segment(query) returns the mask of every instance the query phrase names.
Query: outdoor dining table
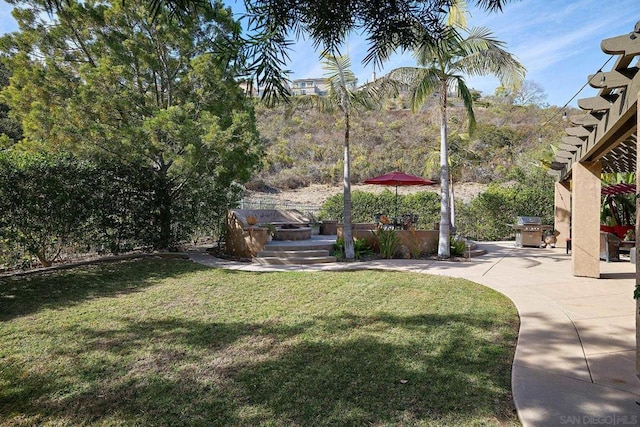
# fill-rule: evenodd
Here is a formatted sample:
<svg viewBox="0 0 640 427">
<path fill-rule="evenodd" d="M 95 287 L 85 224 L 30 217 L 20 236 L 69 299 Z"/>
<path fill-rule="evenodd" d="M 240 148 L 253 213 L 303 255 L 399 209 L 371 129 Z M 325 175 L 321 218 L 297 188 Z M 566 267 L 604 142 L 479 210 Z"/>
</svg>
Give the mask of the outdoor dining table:
<svg viewBox="0 0 640 427">
<path fill-rule="evenodd" d="M 379 225 L 383 229 L 394 229 L 399 230 L 408 229 L 413 227 L 417 224 L 418 218 L 418 214 L 405 214 L 401 216 L 395 217 L 387 217 L 381 214 L 375 214 L 374 217 L 374 222 Z M 388 221 L 386 223 L 382 221 L 382 217 L 386 217 Z"/>
</svg>

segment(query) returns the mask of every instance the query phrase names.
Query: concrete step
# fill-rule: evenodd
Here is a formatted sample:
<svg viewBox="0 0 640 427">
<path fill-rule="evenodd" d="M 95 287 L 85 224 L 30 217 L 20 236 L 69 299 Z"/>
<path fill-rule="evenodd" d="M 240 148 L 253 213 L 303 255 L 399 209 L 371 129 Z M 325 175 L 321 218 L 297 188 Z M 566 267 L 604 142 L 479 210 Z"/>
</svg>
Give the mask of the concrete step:
<svg viewBox="0 0 640 427">
<path fill-rule="evenodd" d="M 253 260 L 253 262 L 265 265 L 308 264 L 325 263 L 336 262 L 336 257 L 330 256 L 336 239 L 335 236 L 317 236 L 313 235 L 311 239 L 295 241 L 271 241 L 266 244 L 261 252 Z"/>
<path fill-rule="evenodd" d="M 323 256 L 307 257 L 301 256 L 297 257 L 293 256 L 287 257 L 257 257 L 253 258 L 253 262 L 263 265 L 289 265 L 293 264 L 298 265 L 310 264 L 327 263 L 331 263 L 337 261 L 336 257 L 332 256 Z"/>
<path fill-rule="evenodd" d="M 330 251 L 326 249 L 308 249 L 304 249 L 296 250 L 289 249 L 285 250 L 280 250 L 264 249 L 256 256 L 260 258 L 269 257 L 277 257 L 281 258 L 300 257 L 325 257 L 330 255 Z"/>
<path fill-rule="evenodd" d="M 319 250 L 332 251 L 333 247 L 333 243 L 319 242 L 315 242 L 309 240 L 305 241 L 298 241 L 300 242 L 292 241 L 282 242 L 276 241 L 272 241 L 268 243 L 264 246 L 263 251 L 268 251 L 272 252 L 279 251 L 314 251 Z"/>
</svg>

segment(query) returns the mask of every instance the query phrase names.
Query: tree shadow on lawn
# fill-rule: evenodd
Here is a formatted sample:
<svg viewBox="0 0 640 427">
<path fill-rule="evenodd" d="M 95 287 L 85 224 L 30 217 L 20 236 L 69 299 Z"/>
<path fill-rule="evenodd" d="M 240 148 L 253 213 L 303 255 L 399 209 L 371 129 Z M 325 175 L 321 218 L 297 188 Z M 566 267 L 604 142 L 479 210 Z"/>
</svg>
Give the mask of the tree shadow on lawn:
<svg viewBox="0 0 640 427">
<path fill-rule="evenodd" d="M 54 309 L 74 305 L 89 299 L 136 292 L 153 285 L 156 280 L 177 276 L 206 268 L 187 261 L 179 260 L 152 260 L 146 259 L 105 263 L 98 263 L 66 270 L 58 270 L 17 277 L 0 278 L 0 322 L 37 312 L 44 308 Z"/>
<path fill-rule="evenodd" d="M 48 421 L 72 420 L 76 423 L 117 423 L 151 425 L 410 425 L 430 423 L 438 425 L 518 423 L 511 404 L 510 369 L 514 343 L 499 336 L 480 338 L 469 333 L 470 329 L 485 329 L 493 323 L 482 316 L 452 315 L 397 316 L 390 314 L 363 316 L 346 313 L 338 316 L 312 318 L 306 322 L 283 324 L 273 320 L 262 323 L 222 323 L 191 321 L 177 319 L 129 322 L 123 329 L 106 332 L 86 328 L 77 332 L 87 347 L 63 376 L 9 364 L 0 378 L 8 386 L 2 394 L 3 406 L 13 408 L 9 414 L 20 419 Z M 432 346 L 424 345 L 435 334 L 447 334 Z M 400 332 L 412 337 L 393 340 L 386 335 Z"/>
</svg>

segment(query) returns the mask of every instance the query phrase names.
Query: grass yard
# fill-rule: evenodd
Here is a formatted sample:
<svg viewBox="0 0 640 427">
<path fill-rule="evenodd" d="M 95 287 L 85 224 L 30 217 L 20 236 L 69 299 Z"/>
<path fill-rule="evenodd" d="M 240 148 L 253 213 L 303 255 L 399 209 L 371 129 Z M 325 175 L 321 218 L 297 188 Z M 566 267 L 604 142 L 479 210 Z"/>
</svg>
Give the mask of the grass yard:
<svg viewBox="0 0 640 427">
<path fill-rule="evenodd" d="M 519 425 L 511 397 L 510 374 L 518 327 L 517 310 L 506 297 L 472 282 L 433 276 L 391 272 L 249 273 L 209 269 L 183 260 L 128 261 L 0 280 L 0 426 L 64 425 L 181 426 L 323 426 L 422 426 Z"/>
</svg>

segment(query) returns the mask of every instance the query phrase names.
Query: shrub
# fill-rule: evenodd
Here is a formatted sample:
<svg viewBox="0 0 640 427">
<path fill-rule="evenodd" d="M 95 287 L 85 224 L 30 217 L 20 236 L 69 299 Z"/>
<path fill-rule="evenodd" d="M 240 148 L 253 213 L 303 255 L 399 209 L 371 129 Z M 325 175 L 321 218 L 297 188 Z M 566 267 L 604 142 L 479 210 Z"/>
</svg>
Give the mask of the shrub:
<svg viewBox="0 0 640 427">
<path fill-rule="evenodd" d="M 355 238 L 354 241 L 354 245 L 355 259 L 361 259 L 373 253 L 373 251 L 365 239 L 359 239 Z M 343 237 L 339 237 L 334 245 L 333 250 L 334 248 L 333 255 L 339 258 L 345 258 L 345 249 L 344 251 L 345 243 Z"/>
<path fill-rule="evenodd" d="M 158 201 L 158 176 L 149 167 L 102 160 L 83 160 L 67 154 L 56 155 L 0 152 L 0 264 L 12 268 L 30 267 L 34 256 L 46 267 L 66 253 L 84 253 L 93 251 L 119 253 L 140 247 L 149 248 L 156 246 L 160 232 L 160 207 Z M 171 230 L 173 242 L 183 241 L 196 235 L 221 235 L 228 207 L 235 206 L 242 188 L 206 175 L 195 182 L 185 183 L 171 203 L 172 215 Z"/>
<path fill-rule="evenodd" d="M 457 204 L 456 223 L 458 234 L 471 237 L 477 240 L 497 240 L 510 239 L 513 235 L 513 231 L 509 224 L 514 224 L 517 216 L 539 216 L 543 224 L 553 224 L 554 220 L 553 212 L 554 202 L 553 178 L 541 170 L 530 172 L 519 180 L 508 185 L 491 184 L 486 191 L 467 204 Z"/>
<path fill-rule="evenodd" d="M 352 191 L 352 222 L 374 222 L 373 216 L 378 213 L 384 213 L 388 216 L 394 216 L 396 211 L 395 193 L 389 190 L 385 190 L 379 194 L 374 194 L 369 192 L 357 191 Z M 418 228 L 431 228 L 432 224 L 439 219 L 440 199 L 436 193 L 425 191 L 409 195 L 398 195 L 398 214 L 411 213 L 418 215 Z M 334 219 L 339 221 L 343 219 L 344 198 L 342 193 L 329 197 L 322 206 L 319 215 L 320 219 Z"/>
<path fill-rule="evenodd" d="M 390 259 L 394 257 L 398 252 L 400 248 L 401 242 L 399 237 L 395 230 L 391 229 L 387 230 L 380 228 L 375 233 L 378 240 L 380 249 L 380 253 L 383 258 Z"/>
<path fill-rule="evenodd" d="M 37 257 L 42 265 L 49 266 L 65 247 L 74 242 L 83 242 L 87 234 L 87 223 L 92 211 L 94 167 L 87 162 L 78 161 L 69 155 L 47 156 L 36 154 L 14 154 L 0 151 L 0 238 L 4 239 L 7 254 L 13 252 L 12 246 L 18 244 L 25 248 L 29 253 Z"/>
<path fill-rule="evenodd" d="M 467 247 L 466 246 L 466 240 L 462 238 L 460 238 L 453 236 L 455 237 L 451 237 L 450 242 L 450 252 L 451 256 L 464 256 Z"/>
</svg>

